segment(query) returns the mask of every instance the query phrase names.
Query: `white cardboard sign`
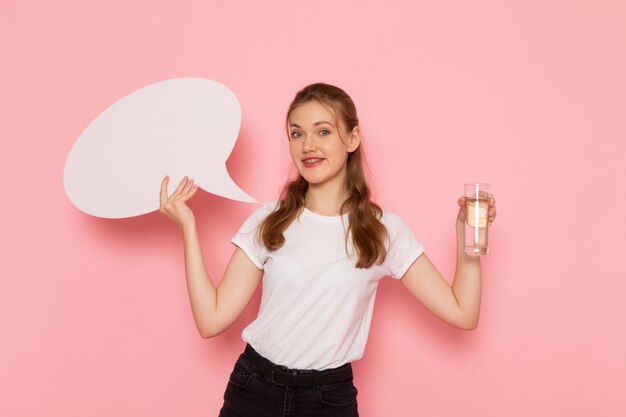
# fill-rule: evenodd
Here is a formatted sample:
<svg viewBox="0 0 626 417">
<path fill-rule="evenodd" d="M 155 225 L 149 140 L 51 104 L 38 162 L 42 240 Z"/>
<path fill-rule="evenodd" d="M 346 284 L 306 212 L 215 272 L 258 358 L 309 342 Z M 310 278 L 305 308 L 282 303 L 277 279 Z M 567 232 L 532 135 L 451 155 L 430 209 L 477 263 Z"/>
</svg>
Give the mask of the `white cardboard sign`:
<svg viewBox="0 0 626 417">
<path fill-rule="evenodd" d="M 200 78 L 178 78 L 158 82 L 139 89 L 117 101 L 95 118 L 80 135 L 68 155 L 64 170 L 64 185 L 67 196 L 76 207 L 90 215 L 106 218 L 125 218 L 149 213 L 159 208 L 159 188 L 164 175 L 170 175 L 169 194 L 185 175 L 191 177 L 205 191 L 234 200 L 249 202 L 256 201 L 238 187 L 227 172 L 225 164 L 236 142 L 241 122 L 241 110 L 237 98 L 231 90 L 216 81 Z"/>
</svg>

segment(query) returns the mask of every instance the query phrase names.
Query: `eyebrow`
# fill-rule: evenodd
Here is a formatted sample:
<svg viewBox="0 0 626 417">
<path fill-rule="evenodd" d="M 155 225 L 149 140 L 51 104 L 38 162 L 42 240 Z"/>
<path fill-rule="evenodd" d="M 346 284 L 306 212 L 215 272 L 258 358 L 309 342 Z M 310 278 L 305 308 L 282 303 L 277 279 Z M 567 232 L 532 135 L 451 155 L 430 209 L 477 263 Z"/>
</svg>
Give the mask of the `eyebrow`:
<svg viewBox="0 0 626 417">
<path fill-rule="evenodd" d="M 331 126 L 331 127 L 335 127 L 334 126 L 332 123 L 325 121 L 320 121 L 316 122 L 312 125 L 316 126 L 324 124 L 327 124 Z M 292 123 L 291 122 L 290 127 L 301 128 L 298 124 Z"/>
</svg>

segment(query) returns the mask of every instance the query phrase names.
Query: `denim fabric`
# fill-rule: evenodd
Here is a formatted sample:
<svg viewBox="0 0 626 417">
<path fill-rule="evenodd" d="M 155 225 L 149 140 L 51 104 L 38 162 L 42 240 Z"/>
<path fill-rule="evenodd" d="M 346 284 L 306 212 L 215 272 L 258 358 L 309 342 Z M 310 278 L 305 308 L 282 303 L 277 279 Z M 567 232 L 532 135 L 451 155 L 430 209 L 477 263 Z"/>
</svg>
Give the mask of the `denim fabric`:
<svg viewBox="0 0 626 417">
<path fill-rule="evenodd" d="M 221 417 L 281 417 L 286 416 L 309 417 L 358 417 L 357 402 L 357 390 L 353 384 L 351 373 L 340 380 L 325 384 L 301 386 L 280 385 L 272 382 L 272 377 L 266 366 L 260 366 L 257 354 L 249 345 L 236 363 L 230 377 L 224 396 L 224 403 L 219 415 Z M 264 359 L 268 363 L 272 363 Z"/>
</svg>

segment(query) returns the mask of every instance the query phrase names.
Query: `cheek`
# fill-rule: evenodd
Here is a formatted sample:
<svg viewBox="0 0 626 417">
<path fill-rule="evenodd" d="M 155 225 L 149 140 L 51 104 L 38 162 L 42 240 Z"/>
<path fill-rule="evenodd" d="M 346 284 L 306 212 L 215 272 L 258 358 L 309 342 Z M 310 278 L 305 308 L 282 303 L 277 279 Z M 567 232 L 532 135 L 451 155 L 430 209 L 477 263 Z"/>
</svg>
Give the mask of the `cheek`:
<svg viewBox="0 0 626 417">
<path fill-rule="evenodd" d="M 289 150 L 293 161 L 294 161 L 295 163 L 296 157 L 298 154 L 298 149 L 297 145 L 290 141 L 289 144 Z"/>
<path fill-rule="evenodd" d="M 347 148 L 341 144 L 336 143 L 332 143 L 325 146 L 321 149 L 325 155 L 330 156 L 334 161 L 339 161 L 345 157 L 347 153 Z"/>
</svg>

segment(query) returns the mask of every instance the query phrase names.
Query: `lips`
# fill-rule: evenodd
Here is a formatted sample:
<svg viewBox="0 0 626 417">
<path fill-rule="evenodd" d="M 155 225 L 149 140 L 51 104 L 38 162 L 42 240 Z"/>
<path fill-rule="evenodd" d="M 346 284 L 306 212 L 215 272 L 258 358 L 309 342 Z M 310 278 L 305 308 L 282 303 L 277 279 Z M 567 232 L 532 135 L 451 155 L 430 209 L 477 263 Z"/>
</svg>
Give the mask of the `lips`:
<svg viewBox="0 0 626 417">
<path fill-rule="evenodd" d="M 323 162 L 324 158 L 321 158 L 317 157 L 315 158 L 311 158 L 303 159 L 302 161 L 303 165 L 307 168 L 311 168 L 316 166 Z"/>
</svg>

